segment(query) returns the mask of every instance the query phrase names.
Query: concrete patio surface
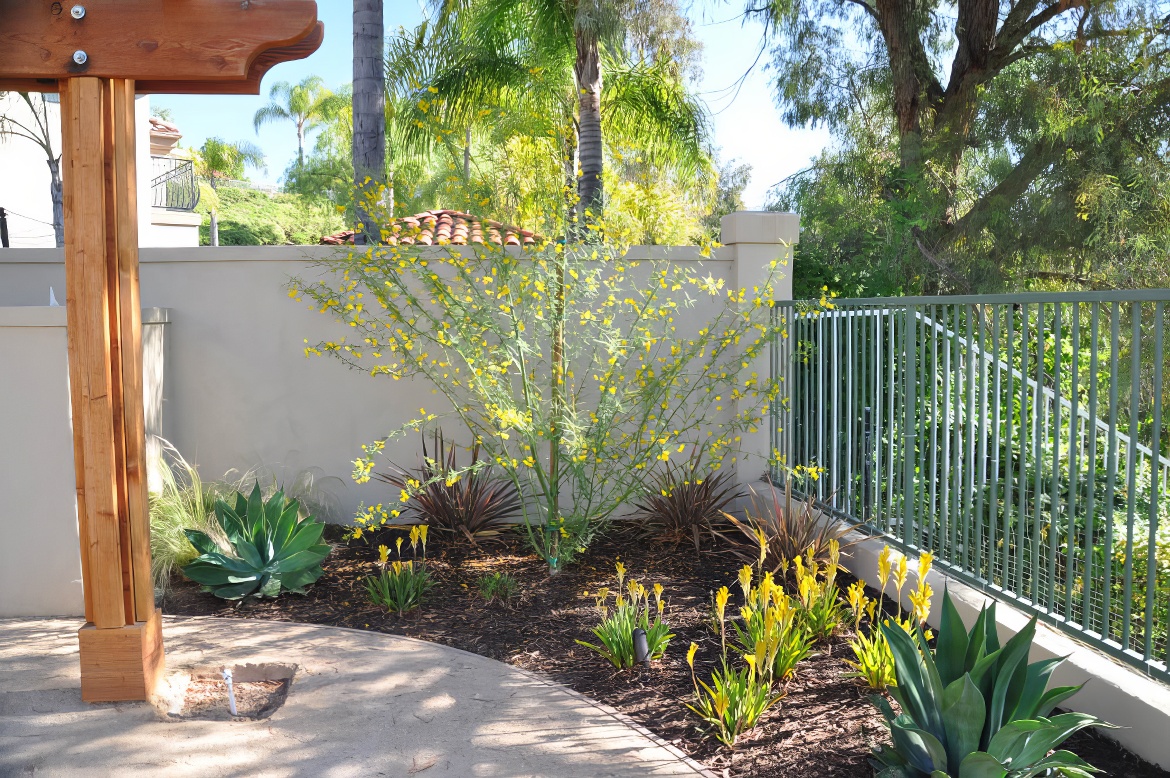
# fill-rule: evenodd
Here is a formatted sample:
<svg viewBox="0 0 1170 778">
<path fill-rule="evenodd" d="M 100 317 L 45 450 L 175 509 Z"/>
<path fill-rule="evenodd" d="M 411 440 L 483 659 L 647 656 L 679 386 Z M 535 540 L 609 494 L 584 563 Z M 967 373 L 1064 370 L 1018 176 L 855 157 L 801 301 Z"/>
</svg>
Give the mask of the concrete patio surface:
<svg viewBox="0 0 1170 778">
<path fill-rule="evenodd" d="M 151 704 L 139 703 L 88 705 L 80 700 L 76 619 L 0 620 L 0 776 L 322 776 L 415 776 L 597 778 L 612 776 L 694 776 L 707 774 L 695 763 L 614 712 L 559 685 L 485 657 L 422 641 L 368 632 L 302 624 L 206 618 L 166 618 L 164 625 L 168 677 L 198 667 L 265 662 L 296 664 L 297 671 L 288 700 L 270 719 L 255 721 L 167 721 Z"/>
</svg>

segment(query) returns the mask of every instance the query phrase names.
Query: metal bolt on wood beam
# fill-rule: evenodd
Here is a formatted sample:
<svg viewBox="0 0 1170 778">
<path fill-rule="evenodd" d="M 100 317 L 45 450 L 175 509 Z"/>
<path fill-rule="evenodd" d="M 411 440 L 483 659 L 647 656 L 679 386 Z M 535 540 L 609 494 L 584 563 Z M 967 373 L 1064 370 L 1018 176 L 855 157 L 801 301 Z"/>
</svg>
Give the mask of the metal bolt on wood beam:
<svg viewBox="0 0 1170 778">
<path fill-rule="evenodd" d="M 74 5 L 71 9 L 71 16 L 75 19 L 79 20 L 83 18 L 86 14 L 86 10 L 84 6 L 80 5 Z"/>
<path fill-rule="evenodd" d="M 78 65 L 83 65 L 88 61 L 88 57 L 87 53 L 83 50 L 78 50 L 74 52 L 72 59 Z"/>
</svg>

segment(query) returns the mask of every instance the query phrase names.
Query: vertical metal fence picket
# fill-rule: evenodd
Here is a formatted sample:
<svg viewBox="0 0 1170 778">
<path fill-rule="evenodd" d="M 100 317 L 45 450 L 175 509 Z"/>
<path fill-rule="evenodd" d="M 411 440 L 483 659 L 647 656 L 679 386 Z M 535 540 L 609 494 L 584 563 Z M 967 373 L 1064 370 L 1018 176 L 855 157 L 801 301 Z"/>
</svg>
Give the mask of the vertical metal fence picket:
<svg viewBox="0 0 1170 778">
<path fill-rule="evenodd" d="M 930 550 L 948 571 L 1028 610 L 1152 674 L 1170 680 L 1170 414 L 1164 336 L 1170 289 L 1116 292 L 926 297 L 776 303 L 773 313 L 782 330 L 771 357 L 782 388 L 772 410 L 772 440 L 784 472 L 800 469 L 803 487 L 840 518 L 868 525 L 910 550 Z"/>
</svg>

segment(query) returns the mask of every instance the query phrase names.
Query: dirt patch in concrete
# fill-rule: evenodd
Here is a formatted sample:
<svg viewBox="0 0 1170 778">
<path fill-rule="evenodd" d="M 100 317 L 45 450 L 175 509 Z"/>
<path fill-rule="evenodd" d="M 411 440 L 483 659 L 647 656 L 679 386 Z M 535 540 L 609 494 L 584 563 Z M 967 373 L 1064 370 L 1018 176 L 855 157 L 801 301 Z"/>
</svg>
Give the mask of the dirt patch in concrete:
<svg viewBox="0 0 1170 778">
<path fill-rule="evenodd" d="M 201 668 L 171 682 L 176 694 L 166 718 L 173 721 L 196 720 L 231 721 L 249 721 L 267 718 L 283 705 L 287 698 L 295 671 L 295 666 L 274 664 L 232 666 L 232 690 L 236 713 L 232 713 L 227 682 L 223 675 L 223 668 Z"/>
</svg>

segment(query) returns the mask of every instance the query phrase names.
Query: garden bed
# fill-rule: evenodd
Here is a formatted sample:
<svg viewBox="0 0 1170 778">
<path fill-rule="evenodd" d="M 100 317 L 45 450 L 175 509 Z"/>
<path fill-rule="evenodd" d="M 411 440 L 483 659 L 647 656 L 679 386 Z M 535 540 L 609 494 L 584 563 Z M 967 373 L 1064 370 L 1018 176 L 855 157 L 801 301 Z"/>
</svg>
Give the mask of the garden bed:
<svg viewBox="0 0 1170 778">
<path fill-rule="evenodd" d="M 614 533 L 596 543 L 575 563 L 554 577 L 518 536 L 507 536 L 478 550 L 431 535 L 428 547 L 429 566 L 436 582 L 421 609 L 400 617 L 370 604 L 362 581 L 377 570 L 377 546 L 403 533 L 385 531 L 382 537 L 346 543 L 332 527 L 336 548 L 324 564 L 324 575 L 303 595 L 237 604 L 215 598 L 188 581 L 177 581 L 162 605 L 165 613 L 306 622 L 370 630 L 428 640 L 484 655 L 552 678 L 625 713 L 717 772 L 730 776 L 873 776 L 866 759 L 873 744 L 887 738 L 880 716 L 867 699 L 869 691 L 847 675 L 848 635 L 840 635 L 800 666 L 782 701 L 730 751 L 696 731 L 697 719 L 684 705 L 692 699 L 692 679 L 685 660 L 686 647 L 694 640 L 700 647 L 694 664 L 704 679 L 719 662 L 719 638 L 708 625 L 712 592 L 724 585 L 734 588 L 739 562 L 727 552 L 713 552 L 697 558 L 690 546 L 668 547 Z M 652 667 L 620 672 L 574 640 L 589 639 L 599 616 L 590 593 L 605 585 L 613 588 L 614 562 L 621 559 L 630 574 L 647 586 L 661 582 L 667 602 L 666 618 L 675 636 L 665 658 Z M 1143 762 L 1100 735 L 1079 733 L 1063 745 L 1114 777 L 1153 778 L 1170 773 Z M 520 586 L 511 604 L 485 601 L 477 589 L 480 577 L 495 572 L 511 574 Z"/>
</svg>

